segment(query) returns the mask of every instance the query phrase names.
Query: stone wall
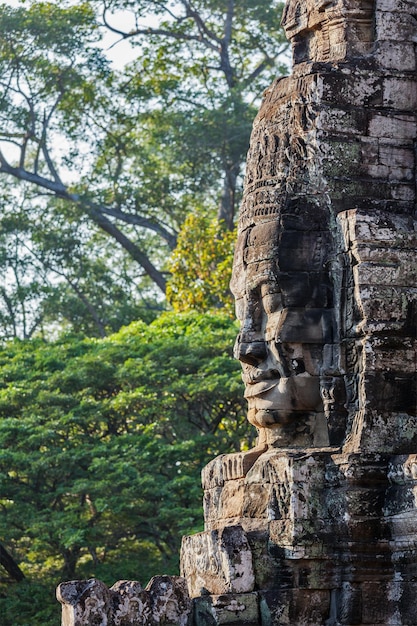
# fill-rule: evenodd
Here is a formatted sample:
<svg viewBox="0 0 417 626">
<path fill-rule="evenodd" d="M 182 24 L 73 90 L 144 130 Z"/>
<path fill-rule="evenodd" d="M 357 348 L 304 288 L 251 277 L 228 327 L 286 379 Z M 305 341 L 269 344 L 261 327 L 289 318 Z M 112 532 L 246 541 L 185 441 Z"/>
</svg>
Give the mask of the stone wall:
<svg viewBox="0 0 417 626">
<path fill-rule="evenodd" d="M 417 377 L 417 280 L 416 163 L 417 109 L 417 0 L 288 0 L 282 21 L 293 50 L 293 74 L 277 80 L 266 92 L 252 131 L 232 281 L 241 327 L 235 350 L 241 362 L 249 420 L 259 432 L 258 446 L 252 450 L 216 458 L 203 471 L 205 532 L 182 539 L 181 578 L 162 577 L 143 590 L 138 583 L 121 582 L 109 590 L 97 581 L 63 582 L 58 593 L 63 606 L 63 626 L 140 624 L 290 626 L 384 625 L 417 626 Z"/>
</svg>

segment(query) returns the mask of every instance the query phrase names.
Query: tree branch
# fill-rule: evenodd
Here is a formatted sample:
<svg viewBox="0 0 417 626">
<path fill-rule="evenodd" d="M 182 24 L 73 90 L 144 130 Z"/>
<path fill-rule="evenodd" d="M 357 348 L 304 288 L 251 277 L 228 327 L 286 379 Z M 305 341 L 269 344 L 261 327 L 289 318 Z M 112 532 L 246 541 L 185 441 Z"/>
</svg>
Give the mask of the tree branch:
<svg viewBox="0 0 417 626">
<path fill-rule="evenodd" d="M 145 217 L 134 214 L 129 214 L 118 209 L 102 206 L 100 206 L 100 210 L 104 213 L 126 223 L 142 227 L 152 231 L 160 235 L 168 244 L 171 250 L 175 248 L 177 240 L 176 234 L 170 232 L 160 224 L 154 222 Z"/>
<path fill-rule="evenodd" d="M 0 563 L 8 573 L 14 580 L 18 582 L 22 581 L 25 577 L 23 573 L 14 559 L 8 551 L 0 543 Z"/>
<path fill-rule="evenodd" d="M 196 24 L 200 35 L 189 35 L 185 33 L 179 33 L 163 28 L 144 27 L 135 29 L 128 32 L 113 27 L 108 21 L 106 15 L 107 9 L 103 10 L 103 23 L 110 31 L 120 36 L 123 40 L 134 36 L 143 35 L 159 35 L 180 41 L 196 41 L 217 52 L 219 49 L 220 39 L 213 33 L 206 28 L 204 23 L 198 13 L 192 10 L 187 2 L 181 2 L 187 8 L 187 14 L 185 18 L 174 17 L 178 23 L 182 22 L 187 17 L 192 17 Z M 209 39 L 213 39 L 217 44 L 212 43 Z"/>
<path fill-rule="evenodd" d="M 186 16 L 192 17 L 201 35 L 204 33 L 208 38 L 215 41 L 219 44 L 221 43 L 221 39 L 215 35 L 215 33 L 208 28 L 198 12 L 192 8 L 190 3 L 186 0 L 180 0 L 181 4 L 185 7 L 186 11 Z"/>
<path fill-rule="evenodd" d="M 19 167 L 14 167 L 9 164 L 0 150 L 0 173 L 6 173 L 16 178 L 33 184 L 39 187 L 46 189 L 58 197 L 75 203 L 85 209 L 93 221 L 103 230 L 116 240 L 144 270 L 146 273 L 165 294 L 166 281 L 163 275 L 153 264 L 145 253 L 132 241 L 113 224 L 104 214 L 105 207 L 97 205 L 77 194 L 71 193 L 61 181 L 53 181 Z"/>
</svg>

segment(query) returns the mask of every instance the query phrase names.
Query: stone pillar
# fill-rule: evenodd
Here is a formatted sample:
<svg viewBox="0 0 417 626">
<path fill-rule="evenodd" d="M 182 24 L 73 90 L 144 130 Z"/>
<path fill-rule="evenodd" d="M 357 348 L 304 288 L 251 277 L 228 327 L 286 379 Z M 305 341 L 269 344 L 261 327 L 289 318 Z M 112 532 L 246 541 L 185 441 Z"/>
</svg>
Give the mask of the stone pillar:
<svg viewBox="0 0 417 626">
<path fill-rule="evenodd" d="M 259 443 L 254 450 L 216 458 L 203 471 L 205 531 L 183 540 L 182 571 L 194 601 L 194 626 L 229 624 L 270 626 L 394 624 L 400 626 L 417 626 L 416 576 L 417 518 L 417 406 L 417 241 L 416 194 L 417 78 L 416 70 L 417 8 L 416 0 L 288 0 L 282 21 L 293 50 L 292 75 L 277 80 L 266 92 L 252 131 L 232 280 L 241 330 L 234 350 L 242 364 L 250 422 L 258 429 Z"/>
</svg>

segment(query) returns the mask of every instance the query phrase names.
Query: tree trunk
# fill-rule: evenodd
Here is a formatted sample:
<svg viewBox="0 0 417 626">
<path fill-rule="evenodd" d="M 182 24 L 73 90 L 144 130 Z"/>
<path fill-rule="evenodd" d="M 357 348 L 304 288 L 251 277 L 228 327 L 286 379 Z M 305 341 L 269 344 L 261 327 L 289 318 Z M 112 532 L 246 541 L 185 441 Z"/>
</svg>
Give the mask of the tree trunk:
<svg viewBox="0 0 417 626">
<path fill-rule="evenodd" d="M 218 214 L 219 221 L 223 220 L 225 223 L 228 230 L 233 230 L 234 226 L 234 219 L 236 208 L 236 191 L 237 177 L 239 173 L 239 165 L 232 165 L 225 171 L 222 194 Z"/>
<path fill-rule="evenodd" d="M 18 582 L 22 581 L 25 577 L 23 573 L 16 562 L 8 551 L 0 543 L 0 563 L 11 577 Z"/>
</svg>

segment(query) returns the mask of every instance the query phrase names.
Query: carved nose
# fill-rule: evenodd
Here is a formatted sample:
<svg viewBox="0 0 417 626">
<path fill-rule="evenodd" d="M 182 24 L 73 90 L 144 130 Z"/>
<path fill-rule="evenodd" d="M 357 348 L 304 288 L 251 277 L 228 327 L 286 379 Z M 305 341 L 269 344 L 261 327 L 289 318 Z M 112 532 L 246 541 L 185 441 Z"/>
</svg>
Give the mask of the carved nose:
<svg viewBox="0 0 417 626">
<path fill-rule="evenodd" d="M 235 353 L 235 355 L 240 361 L 254 366 L 258 365 L 267 358 L 267 352 L 266 345 L 264 341 L 254 341 L 249 343 L 241 342 L 237 342 Z"/>
</svg>

